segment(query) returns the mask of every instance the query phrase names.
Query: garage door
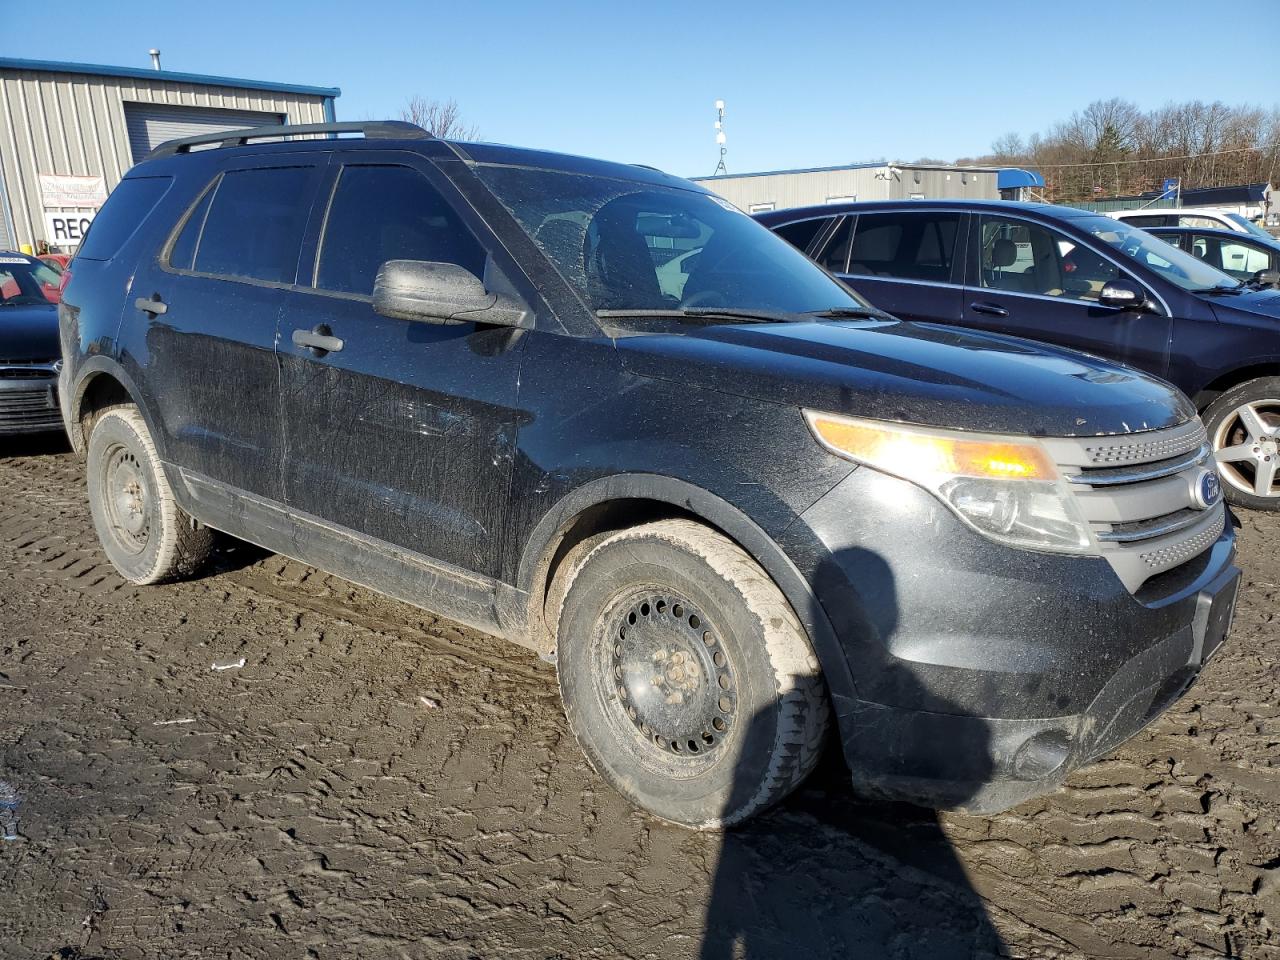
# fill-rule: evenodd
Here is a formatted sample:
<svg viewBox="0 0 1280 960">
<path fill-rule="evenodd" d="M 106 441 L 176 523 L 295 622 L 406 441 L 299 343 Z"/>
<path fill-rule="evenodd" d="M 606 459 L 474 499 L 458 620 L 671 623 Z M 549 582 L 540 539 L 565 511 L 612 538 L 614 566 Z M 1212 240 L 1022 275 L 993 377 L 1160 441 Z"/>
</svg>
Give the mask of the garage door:
<svg viewBox="0 0 1280 960">
<path fill-rule="evenodd" d="M 134 162 L 139 162 L 153 149 L 165 141 L 227 130 L 283 123 L 285 118 L 280 114 L 250 111 L 239 111 L 131 102 L 125 102 L 124 107 L 128 134 Z"/>
</svg>

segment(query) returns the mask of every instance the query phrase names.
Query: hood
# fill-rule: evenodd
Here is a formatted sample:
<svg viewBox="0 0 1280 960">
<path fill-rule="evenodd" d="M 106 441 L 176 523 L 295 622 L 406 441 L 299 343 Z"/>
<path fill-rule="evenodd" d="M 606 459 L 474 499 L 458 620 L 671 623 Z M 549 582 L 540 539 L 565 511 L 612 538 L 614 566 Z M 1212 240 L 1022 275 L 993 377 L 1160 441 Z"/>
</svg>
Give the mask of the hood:
<svg viewBox="0 0 1280 960">
<path fill-rule="evenodd" d="M 1190 402 L 1171 385 L 1134 369 L 1091 356 L 1010 337 L 943 326 L 899 321 L 829 321 L 692 327 L 683 333 L 625 336 L 615 341 L 625 367 L 633 373 L 778 403 L 876 419 L 973 431 L 1032 436 L 1095 436 L 1165 428 L 1183 423 L 1197 415 Z"/>
<path fill-rule="evenodd" d="M 28 305 L 0 306 L 0 361 L 51 361 L 61 356 L 57 307 L 49 305 Z"/>
<path fill-rule="evenodd" d="M 1239 293 L 1225 296 L 1206 296 L 1201 298 L 1209 303 L 1219 318 L 1230 314 L 1233 310 L 1264 317 L 1280 319 L 1280 290 L 1272 289 L 1246 290 Z"/>
</svg>

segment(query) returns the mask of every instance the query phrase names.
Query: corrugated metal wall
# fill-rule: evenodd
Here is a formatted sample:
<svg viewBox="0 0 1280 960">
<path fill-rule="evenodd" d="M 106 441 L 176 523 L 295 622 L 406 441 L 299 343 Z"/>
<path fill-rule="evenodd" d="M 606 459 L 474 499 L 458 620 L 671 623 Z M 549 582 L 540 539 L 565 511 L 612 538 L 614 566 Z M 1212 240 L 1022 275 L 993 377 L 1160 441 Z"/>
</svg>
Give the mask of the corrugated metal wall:
<svg viewBox="0 0 1280 960">
<path fill-rule="evenodd" d="M 43 208 L 38 179 L 40 174 L 103 176 L 110 191 L 133 164 L 124 108 L 126 102 L 165 104 L 280 114 L 293 124 L 324 122 L 324 97 L 170 81 L 150 82 L 140 79 L 89 74 L 0 69 L 0 170 L 8 197 L 14 243 L 33 243 L 44 238 Z M 77 208 L 46 208 L 74 213 Z"/>
<path fill-rule="evenodd" d="M 841 168 L 726 177 L 698 178 L 698 182 L 746 211 L 756 206 L 771 203 L 777 209 L 825 203 L 837 199 L 855 199 L 862 201 L 911 198 L 914 193 L 928 199 L 943 198 L 999 199 L 996 171 L 899 166 L 891 174 L 889 165 L 873 167 Z"/>
</svg>

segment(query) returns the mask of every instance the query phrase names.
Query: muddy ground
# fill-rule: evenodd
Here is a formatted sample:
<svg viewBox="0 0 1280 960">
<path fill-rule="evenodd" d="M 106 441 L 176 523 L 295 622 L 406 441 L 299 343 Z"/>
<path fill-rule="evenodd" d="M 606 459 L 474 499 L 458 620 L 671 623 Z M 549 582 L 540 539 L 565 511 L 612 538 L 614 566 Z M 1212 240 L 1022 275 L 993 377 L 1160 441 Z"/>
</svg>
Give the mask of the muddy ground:
<svg viewBox="0 0 1280 960">
<path fill-rule="evenodd" d="M 496 958 L 868 957 L 1280 957 L 1280 635 L 1273 621 L 1280 581 L 1276 517 L 1245 515 L 1240 539 L 1246 579 L 1232 641 L 1184 700 L 1143 734 L 1051 796 L 992 818 L 932 814 L 853 800 L 835 756 L 785 805 L 726 838 L 671 829 L 632 810 L 591 773 L 564 724 L 552 667 L 525 653 L 295 563 L 240 547 L 221 555 L 219 572 L 195 582 L 138 590 L 121 583 L 96 550 L 77 460 L 57 443 L 9 443 L 0 467 L 0 777 L 21 791 L 21 840 L 0 844 L 0 957 L 29 958 L 317 957 Z"/>
</svg>

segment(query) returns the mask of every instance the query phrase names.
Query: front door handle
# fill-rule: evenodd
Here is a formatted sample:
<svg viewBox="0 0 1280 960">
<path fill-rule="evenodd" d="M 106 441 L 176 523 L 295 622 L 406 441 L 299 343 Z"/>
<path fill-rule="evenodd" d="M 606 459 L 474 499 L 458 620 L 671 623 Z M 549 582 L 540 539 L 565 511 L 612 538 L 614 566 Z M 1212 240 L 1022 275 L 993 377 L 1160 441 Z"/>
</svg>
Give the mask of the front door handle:
<svg viewBox="0 0 1280 960">
<path fill-rule="evenodd" d="M 135 307 L 139 310 L 153 317 L 167 313 L 167 306 L 163 301 L 159 293 L 155 293 L 150 298 L 140 297 L 135 300 Z"/>
<path fill-rule="evenodd" d="M 987 302 L 978 302 L 970 304 L 970 309 L 977 313 L 997 317 L 1008 317 L 1009 311 L 999 305 Z"/>
<path fill-rule="evenodd" d="M 294 345 L 310 349 L 313 356 L 320 357 L 328 353 L 342 351 L 345 341 L 332 335 L 331 330 L 327 324 L 319 324 L 311 330 L 299 329 L 293 330 L 291 337 Z"/>
</svg>

